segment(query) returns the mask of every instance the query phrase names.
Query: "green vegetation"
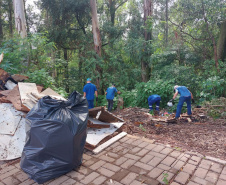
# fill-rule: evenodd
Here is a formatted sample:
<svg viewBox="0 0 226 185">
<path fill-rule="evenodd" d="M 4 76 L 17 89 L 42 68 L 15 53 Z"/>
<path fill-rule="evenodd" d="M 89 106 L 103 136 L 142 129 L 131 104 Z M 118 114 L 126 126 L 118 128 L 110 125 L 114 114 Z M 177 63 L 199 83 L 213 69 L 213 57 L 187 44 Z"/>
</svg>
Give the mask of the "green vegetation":
<svg viewBox="0 0 226 185">
<path fill-rule="evenodd" d="M 101 55 L 97 55 L 94 49 L 90 8 L 88 0 L 73 1 L 69 0 L 64 1 L 64 5 L 58 1 L 42 0 L 36 3 L 40 11 L 38 15 L 32 6 L 26 7 L 26 18 L 28 29 L 28 36 L 22 40 L 17 34 L 13 24 L 13 33 L 10 29 L 13 20 L 10 16 L 10 4 L 3 0 L 0 9 L 0 53 L 4 52 L 4 59 L 0 67 L 12 74 L 23 74 L 29 76 L 29 81 L 44 85 L 44 87 L 50 87 L 65 96 L 75 90 L 81 93 L 87 77 L 91 77 L 94 84 L 99 80 L 98 88 L 99 98 L 98 105 L 108 105 L 103 92 L 114 82 L 118 90 L 122 92 L 121 96 L 124 100 L 124 107 L 135 106 L 148 108 L 147 99 L 151 94 L 159 94 L 162 99 L 160 107 L 165 108 L 167 102 L 173 97 L 173 85 L 186 85 L 191 91 L 197 104 L 216 99 L 220 97 L 225 97 L 226 78 L 226 39 L 222 35 L 226 35 L 224 27 L 226 21 L 225 4 L 223 0 L 202 0 L 190 1 L 180 0 L 172 1 L 148 0 L 154 4 L 153 14 L 149 14 L 144 25 L 144 19 L 143 0 L 117 0 L 113 1 L 97 0 L 97 9 L 100 28 L 100 35 L 102 44 Z M 222 116 L 219 111 L 215 110 L 208 113 L 215 118 Z M 175 111 L 176 105 L 168 110 Z M 114 107 L 118 106 L 114 102 Z"/>
</svg>

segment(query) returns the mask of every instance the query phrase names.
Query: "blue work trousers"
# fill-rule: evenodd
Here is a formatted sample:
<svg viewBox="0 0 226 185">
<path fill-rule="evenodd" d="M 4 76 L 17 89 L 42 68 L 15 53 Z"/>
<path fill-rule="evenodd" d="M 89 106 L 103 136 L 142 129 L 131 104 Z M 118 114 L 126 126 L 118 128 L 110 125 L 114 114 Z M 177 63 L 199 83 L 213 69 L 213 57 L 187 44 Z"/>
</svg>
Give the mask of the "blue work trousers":
<svg viewBox="0 0 226 185">
<path fill-rule="evenodd" d="M 156 104 L 156 108 L 155 108 L 158 112 L 159 110 L 159 109 L 161 98 L 157 98 L 157 101 L 156 99 L 149 102 L 147 103 L 149 103 L 149 107 L 150 111 L 153 110 L 152 104 L 153 106 L 154 102 Z"/>
<path fill-rule="evenodd" d="M 113 99 L 107 99 L 108 103 L 108 111 L 111 111 L 113 107 Z"/>
<path fill-rule="evenodd" d="M 192 114 L 191 109 L 191 96 L 188 96 L 186 97 L 183 96 L 179 98 L 179 102 L 177 106 L 176 115 L 175 119 L 176 118 L 179 118 L 181 113 L 181 110 L 183 106 L 183 103 L 186 102 L 187 104 L 187 114 L 190 115 Z"/>
<path fill-rule="evenodd" d="M 90 109 L 94 108 L 94 100 L 87 100 L 88 102 L 88 109 Z"/>
</svg>

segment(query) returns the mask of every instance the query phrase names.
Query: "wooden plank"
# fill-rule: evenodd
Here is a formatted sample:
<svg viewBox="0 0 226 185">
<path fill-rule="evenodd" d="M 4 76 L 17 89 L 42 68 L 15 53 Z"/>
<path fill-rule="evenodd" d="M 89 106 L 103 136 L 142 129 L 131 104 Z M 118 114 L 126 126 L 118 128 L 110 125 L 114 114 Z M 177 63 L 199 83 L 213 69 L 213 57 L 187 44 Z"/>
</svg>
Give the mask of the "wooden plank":
<svg viewBox="0 0 226 185">
<path fill-rule="evenodd" d="M 18 85 L 21 99 L 22 105 L 30 110 L 35 104 L 27 95 L 27 94 L 32 93 L 38 94 L 38 92 L 37 87 L 35 83 L 25 83 L 19 82 Z"/>
<path fill-rule="evenodd" d="M 127 133 L 125 132 L 121 132 L 121 133 L 112 138 L 99 146 L 92 151 L 94 152 L 92 153 L 97 154 L 109 146 L 123 137 L 127 135 Z"/>
</svg>

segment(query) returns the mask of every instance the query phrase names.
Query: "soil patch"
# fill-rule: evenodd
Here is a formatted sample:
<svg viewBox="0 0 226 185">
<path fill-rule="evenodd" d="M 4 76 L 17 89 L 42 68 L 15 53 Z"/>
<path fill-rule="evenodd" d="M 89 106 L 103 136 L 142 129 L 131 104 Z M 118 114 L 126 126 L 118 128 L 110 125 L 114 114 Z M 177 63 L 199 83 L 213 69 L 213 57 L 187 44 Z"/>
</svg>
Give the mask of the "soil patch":
<svg viewBox="0 0 226 185">
<path fill-rule="evenodd" d="M 209 156 L 226 160 L 226 126 L 225 119 L 218 119 L 214 120 L 207 117 L 207 119 L 203 121 L 197 120 L 192 118 L 192 122 L 189 122 L 186 120 L 181 121 L 176 124 L 159 124 L 151 120 L 148 113 L 148 109 L 139 108 L 135 107 L 136 108 L 127 108 L 119 111 L 115 111 L 114 114 L 124 119 L 125 123 L 121 129 L 129 134 L 147 138 L 152 139 L 159 143 L 165 144 L 182 151 L 186 150 L 200 153 L 205 156 Z"/>
</svg>

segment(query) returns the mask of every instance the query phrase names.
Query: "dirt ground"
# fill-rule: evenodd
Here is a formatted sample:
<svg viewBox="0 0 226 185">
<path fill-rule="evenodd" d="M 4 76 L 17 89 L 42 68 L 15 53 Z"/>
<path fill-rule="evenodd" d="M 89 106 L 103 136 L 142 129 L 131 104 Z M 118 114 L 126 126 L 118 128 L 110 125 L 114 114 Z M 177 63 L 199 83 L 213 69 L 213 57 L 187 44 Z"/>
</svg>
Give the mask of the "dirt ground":
<svg viewBox="0 0 226 185">
<path fill-rule="evenodd" d="M 226 124 L 225 119 L 218 119 L 214 120 L 208 117 L 206 119 L 199 121 L 201 120 L 192 119 L 192 122 L 185 120 L 179 122 L 175 124 L 170 123 L 168 124 L 159 124 L 155 122 L 150 119 L 151 114 L 148 114 L 148 109 L 138 108 L 128 108 L 118 111 L 114 111 L 114 114 L 124 119 L 125 123 L 121 129 L 131 135 L 135 135 L 155 140 L 156 142 L 164 144 L 169 145 L 174 148 L 182 151 L 187 150 L 200 153 L 205 156 L 209 156 L 226 160 Z"/>
</svg>

